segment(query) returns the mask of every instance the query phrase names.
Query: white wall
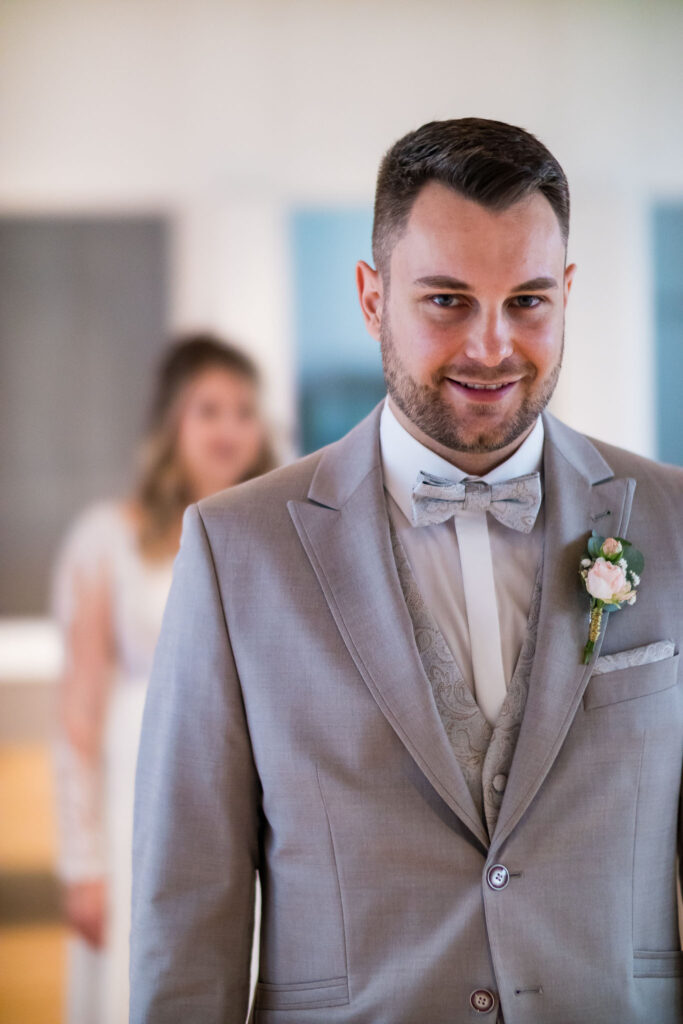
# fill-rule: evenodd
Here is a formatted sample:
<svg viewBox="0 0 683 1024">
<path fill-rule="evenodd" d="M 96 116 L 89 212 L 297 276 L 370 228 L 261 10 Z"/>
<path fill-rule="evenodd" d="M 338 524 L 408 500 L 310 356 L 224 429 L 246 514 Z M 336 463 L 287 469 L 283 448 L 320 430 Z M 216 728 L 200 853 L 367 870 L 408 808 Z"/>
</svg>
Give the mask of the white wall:
<svg viewBox="0 0 683 1024">
<path fill-rule="evenodd" d="M 649 453 L 653 451 L 652 325 L 648 211 L 654 199 L 683 195 L 682 72 L 683 5 L 673 0 L 573 0 L 421 0 L 410 6 L 390 0 L 193 0 L 0 0 L 0 139 L 0 211 L 162 208 L 176 220 L 174 326 L 213 325 L 252 345 L 265 367 L 276 422 L 291 426 L 294 408 L 285 229 L 287 205 L 294 201 L 371 202 L 378 159 L 395 138 L 428 119 L 474 114 L 513 121 L 537 133 L 559 158 L 572 184 L 574 215 L 569 256 L 579 264 L 568 327 L 567 355 L 554 410 L 594 435 Z"/>
</svg>

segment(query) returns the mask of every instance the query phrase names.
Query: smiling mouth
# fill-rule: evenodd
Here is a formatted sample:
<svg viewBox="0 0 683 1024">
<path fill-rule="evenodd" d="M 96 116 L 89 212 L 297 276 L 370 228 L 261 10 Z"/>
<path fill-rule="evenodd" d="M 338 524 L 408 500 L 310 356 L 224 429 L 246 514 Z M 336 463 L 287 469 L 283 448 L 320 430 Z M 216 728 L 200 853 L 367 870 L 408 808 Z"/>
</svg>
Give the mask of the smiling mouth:
<svg viewBox="0 0 683 1024">
<path fill-rule="evenodd" d="M 511 391 L 521 378 L 505 381 L 493 383 L 481 383 L 469 381 L 463 381 L 451 378 L 445 378 L 450 387 L 461 394 L 468 394 L 473 398 L 476 396 L 477 401 L 488 401 L 502 397 Z"/>
<path fill-rule="evenodd" d="M 459 380 L 452 378 L 447 378 L 449 382 L 470 390 L 496 391 L 508 388 L 517 383 L 518 379 L 492 383 L 479 383 Z"/>
</svg>

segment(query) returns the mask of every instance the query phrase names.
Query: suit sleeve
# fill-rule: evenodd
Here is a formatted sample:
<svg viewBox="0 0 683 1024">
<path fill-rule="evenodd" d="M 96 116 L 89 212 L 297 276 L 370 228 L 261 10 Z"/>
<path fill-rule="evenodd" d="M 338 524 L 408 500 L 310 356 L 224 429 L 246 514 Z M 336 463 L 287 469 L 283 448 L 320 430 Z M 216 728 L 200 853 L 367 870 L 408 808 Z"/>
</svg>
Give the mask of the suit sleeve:
<svg viewBox="0 0 683 1024">
<path fill-rule="evenodd" d="M 255 873 L 257 865 L 259 788 L 251 750 L 238 678 L 225 622 L 211 551 L 199 509 L 194 505 L 185 512 L 181 544 L 157 649 L 145 708 L 137 767 L 133 856 L 133 895 L 131 948 L 131 1024 L 244 1024 L 248 1007 L 250 959 L 253 932 Z"/>
</svg>

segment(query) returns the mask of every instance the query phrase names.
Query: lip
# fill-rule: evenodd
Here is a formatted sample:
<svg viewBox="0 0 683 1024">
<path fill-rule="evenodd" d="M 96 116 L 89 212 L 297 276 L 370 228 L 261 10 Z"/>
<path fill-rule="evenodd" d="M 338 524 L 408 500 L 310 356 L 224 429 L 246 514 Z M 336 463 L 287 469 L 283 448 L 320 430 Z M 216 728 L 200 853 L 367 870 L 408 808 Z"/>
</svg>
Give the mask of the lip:
<svg viewBox="0 0 683 1024">
<path fill-rule="evenodd" d="M 483 389 L 476 389 L 465 386 L 457 381 L 450 378 L 445 378 L 446 382 L 454 392 L 465 397 L 468 401 L 479 404 L 481 403 L 488 404 L 499 402 L 512 392 L 519 382 L 519 379 L 510 382 L 501 387 L 494 390 Z"/>
</svg>

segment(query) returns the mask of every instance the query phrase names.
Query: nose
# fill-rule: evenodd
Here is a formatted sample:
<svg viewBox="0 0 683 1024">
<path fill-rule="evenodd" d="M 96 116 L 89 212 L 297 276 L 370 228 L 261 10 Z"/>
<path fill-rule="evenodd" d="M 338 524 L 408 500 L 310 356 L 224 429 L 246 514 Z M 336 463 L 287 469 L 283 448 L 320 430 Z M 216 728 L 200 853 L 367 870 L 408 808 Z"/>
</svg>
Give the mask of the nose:
<svg viewBox="0 0 683 1024">
<path fill-rule="evenodd" d="M 488 367 L 494 367 L 513 353 L 513 342 L 510 324 L 506 320 L 501 311 L 493 310 L 488 312 L 481 310 L 478 316 L 471 322 L 465 347 L 465 353 L 470 359 Z"/>
</svg>

